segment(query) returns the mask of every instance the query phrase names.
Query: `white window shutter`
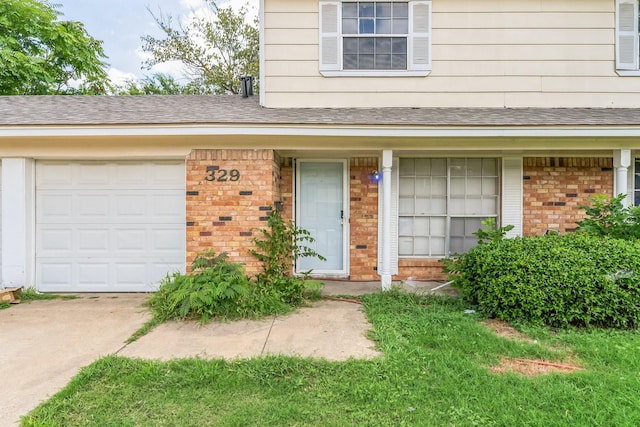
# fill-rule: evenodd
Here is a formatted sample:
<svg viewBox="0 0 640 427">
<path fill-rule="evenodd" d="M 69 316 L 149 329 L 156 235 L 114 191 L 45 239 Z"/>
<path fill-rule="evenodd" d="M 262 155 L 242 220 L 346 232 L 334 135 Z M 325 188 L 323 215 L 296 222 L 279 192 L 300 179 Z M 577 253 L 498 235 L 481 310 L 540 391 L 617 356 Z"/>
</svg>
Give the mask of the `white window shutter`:
<svg viewBox="0 0 640 427">
<path fill-rule="evenodd" d="M 392 174 L 391 191 L 391 257 L 390 261 L 391 267 L 391 275 L 398 275 L 398 227 L 399 173 L 399 158 L 393 158 L 391 176 Z M 382 183 L 379 183 L 378 188 L 378 237 L 378 271 L 382 270 L 382 224 L 383 198 Z"/>
<path fill-rule="evenodd" d="M 639 44 L 638 23 L 638 0 L 616 0 L 616 69 L 621 70 L 638 70 L 639 55 L 638 42 Z"/>
<path fill-rule="evenodd" d="M 522 236 L 523 230 L 523 159 L 520 157 L 502 158 L 502 215 L 501 226 L 513 225 L 514 227 L 511 231 L 507 233 L 507 237 L 511 237 Z"/>
<path fill-rule="evenodd" d="M 409 54 L 409 66 L 411 70 L 431 70 L 431 1 L 414 1 L 409 4 L 411 8 L 408 46 Z"/>
<path fill-rule="evenodd" d="M 320 1 L 319 26 L 320 30 L 319 39 L 319 55 L 320 71 L 340 70 L 341 66 L 340 50 L 340 42 L 341 2 L 328 2 Z"/>
</svg>

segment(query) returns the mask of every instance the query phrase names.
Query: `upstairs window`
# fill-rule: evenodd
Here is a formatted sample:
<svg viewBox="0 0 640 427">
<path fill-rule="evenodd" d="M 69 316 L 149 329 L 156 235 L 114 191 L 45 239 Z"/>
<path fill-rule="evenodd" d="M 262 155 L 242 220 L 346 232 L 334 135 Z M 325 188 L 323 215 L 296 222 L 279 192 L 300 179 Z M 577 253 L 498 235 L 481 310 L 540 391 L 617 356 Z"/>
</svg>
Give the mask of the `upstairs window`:
<svg viewBox="0 0 640 427">
<path fill-rule="evenodd" d="M 640 75 L 639 68 L 640 53 L 639 48 L 639 0 L 616 0 L 616 69 L 620 75 Z"/>
<path fill-rule="evenodd" d="M 360 75 L 427 75 L 431 67 L 430 54 L 431 41 L 430 31 L 431 1 L 403 1 L 370 2 L 357 1 L 320 1 L 320 71 L 324 76 L 353 74 Z"/>
</svg>

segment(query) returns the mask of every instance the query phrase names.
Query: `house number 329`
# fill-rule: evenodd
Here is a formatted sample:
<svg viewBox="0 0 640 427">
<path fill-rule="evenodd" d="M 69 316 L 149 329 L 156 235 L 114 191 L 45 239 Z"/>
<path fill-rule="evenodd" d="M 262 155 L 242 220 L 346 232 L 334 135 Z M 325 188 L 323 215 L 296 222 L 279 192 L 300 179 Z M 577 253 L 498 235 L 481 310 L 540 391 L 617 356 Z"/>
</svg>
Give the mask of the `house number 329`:
<svg viewBox="0 0 640 427">
<path fill-rule="evenodd" d="M 241 174 L 239 170 L 235 169 L 221 169 L 217 166 L 208 166 L 206 170 L 207 170 L 207 174 L 205 177 L 206 180 L 211 182 L 215 181 L 220 182 L 225 182 L 229 181 L 234 182 L 240 180 Z"/>
</svg>

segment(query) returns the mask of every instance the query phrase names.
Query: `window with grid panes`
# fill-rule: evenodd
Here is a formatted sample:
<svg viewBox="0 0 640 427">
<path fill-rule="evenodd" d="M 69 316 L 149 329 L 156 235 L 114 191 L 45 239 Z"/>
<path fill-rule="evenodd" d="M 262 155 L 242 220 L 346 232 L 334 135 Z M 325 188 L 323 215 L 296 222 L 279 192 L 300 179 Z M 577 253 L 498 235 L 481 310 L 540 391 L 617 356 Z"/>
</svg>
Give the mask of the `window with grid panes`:
<svg viewBox="0 0 640 427">
<path fill-rule="evenodd" d="M 497 218 L 499 209 L 498 159 L 420 159 L 401 158 L 399 164 L 399 193 L 398 254 L 402 257 L 444 257 L 454 253 L 465 252 L 477 243 L 477 238 L 474 234 L 481 226 L 481 221 L 489 217 Z"/>
<path fill-rule="evenodd" d="M 324 76 L 349 75 L 372 75 L 427 75 L 431 68 L 430 50 L 431 44 L 431 0 L 353 1 L 344 1 L 320 1 L 320 70 Z"/>
<path fill-rule="evenodd" d="M 358 69 L 371 70 L 407 70 L 407 38 L 409 26 L 408 19 L 408 2 L 342 2 L 343 65 L 344 70 Z"/>
</svg>

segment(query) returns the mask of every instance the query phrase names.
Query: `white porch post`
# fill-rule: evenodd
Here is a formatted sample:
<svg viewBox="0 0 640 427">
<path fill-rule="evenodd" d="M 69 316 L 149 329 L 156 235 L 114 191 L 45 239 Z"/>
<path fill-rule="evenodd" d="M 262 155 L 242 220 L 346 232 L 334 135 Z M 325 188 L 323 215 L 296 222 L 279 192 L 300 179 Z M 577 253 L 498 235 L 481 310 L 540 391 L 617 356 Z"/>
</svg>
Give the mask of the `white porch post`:
<svg viewBox="0 0 640 427">
<path fill-rule="evenodd" d="M 631 151 L 628 149 L 623 149 L 619 150 L 614 150 L 613 155 L 613 165 L 615 170 L 614 181 L 614 196 L 621 194 L 628 195 L 623 201 L 623 206 L 628 206 L 632 203 L 628 196 L 629 193 L 628 188 L 628 169 L 631 164 Z"/>
<path fill-rule="evenodd" d="M 18 158 L 4 158 L 2 162 L 2 276 L 3 287 L 24 286 L 34 286 L 34 196 L 35 192 L 34 179 L 34 163 L 32 159 Z"/>
<path fill-rule="evenodd" d="M 381 277 L 381 286 L 383 291 L 387 291 L 391 289 L 392 278 L 391 271 L 391 207 L 392 201 L 391 186 L 393 153 L 392 150 L 383 150 L 382 157 L 382 168 L 383 206 L 382 213 L 383 217 L 382 226 L 382 255 L 381 270 L 379 273 Z"/>
</svg>

